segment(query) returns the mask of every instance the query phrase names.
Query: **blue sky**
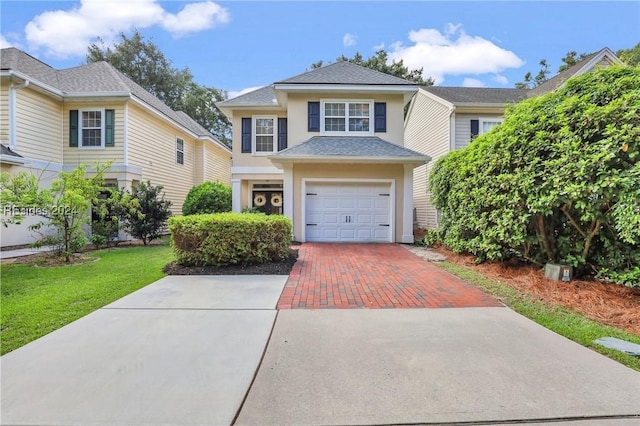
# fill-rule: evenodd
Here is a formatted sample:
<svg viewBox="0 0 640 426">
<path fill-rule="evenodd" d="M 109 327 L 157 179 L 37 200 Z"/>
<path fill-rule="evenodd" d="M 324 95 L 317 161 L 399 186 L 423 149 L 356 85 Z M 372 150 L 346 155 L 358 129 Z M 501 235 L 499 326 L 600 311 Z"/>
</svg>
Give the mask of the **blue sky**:
<svg viewBox="0 0 640 426">
<path fill-rule="evenodd" d="M 512 87 L 528 71 L 537 72 L 539 59 L 547 58 L 554 73 L 561 63 L 560 59 L 567 51 L 592 52 L 606 46 L 614 50 L 631 47 L 640 41 L 640 1 L 499 2 L 317 1 L 244 1 L 218 2 L 194 0 L 182 1 L 131 0 L 35 1 L 1 0 L 0 5 L 0 45 L 18 47 L 57 69 L 83 64 L 87 46 L 97 35 L 108 41 L 122 31 L 129 35 L 134 27 L 155 42 L 176 67 L 189 66 L 198 83 L 230 91 L 232 95 L 249 88 L 262 86 L 303 72 L 318 60 L 331 61 L 343 54 L 351 57 L 357 50 L 367 57 L 383 46 L 394 59 L 402 59 L 412 68 L 424 67 L 424 77 L 434 77 L 439 85 L 462 86 Z"/>
</svg>

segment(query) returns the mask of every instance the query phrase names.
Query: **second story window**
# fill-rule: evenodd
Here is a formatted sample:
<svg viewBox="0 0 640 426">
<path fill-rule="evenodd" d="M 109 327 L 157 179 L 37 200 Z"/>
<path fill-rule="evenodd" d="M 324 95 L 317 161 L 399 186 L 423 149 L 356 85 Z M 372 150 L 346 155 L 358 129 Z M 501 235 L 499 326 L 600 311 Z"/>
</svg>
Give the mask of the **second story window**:
<svg viewBox="0 0 640 426">
<path fill-rule="evenodd" d="M 177 164 L 184 164 L 184 143 L 183 139 L 179 138 L 176 138 L 176 160 Z"/>
<path fill-rule="evenodd" d="M 276 151 L 277 117 L 263 117 L 254 117 L 254 153 L 272 153 Z"/>
<path fill-rule="evenodd" d="M 371 124 L 373 120 L 372 114 L 373 110 L 372 101 L 344 101 L 332 100 L 322 102 L 321 115 L 321 132 L 327 134 L 340 134 L 369 135 L 373 134 Z"/>
<path fill-rule="evenodd" d="M 103 114 L 103 110 L 83 110 L 81 113 L 81 124 L 80 128 L 81 136 L 80 140 L 81 142 L 81 147 L 86 148 L 104 147 L 104 137 Z"/>
</svg>

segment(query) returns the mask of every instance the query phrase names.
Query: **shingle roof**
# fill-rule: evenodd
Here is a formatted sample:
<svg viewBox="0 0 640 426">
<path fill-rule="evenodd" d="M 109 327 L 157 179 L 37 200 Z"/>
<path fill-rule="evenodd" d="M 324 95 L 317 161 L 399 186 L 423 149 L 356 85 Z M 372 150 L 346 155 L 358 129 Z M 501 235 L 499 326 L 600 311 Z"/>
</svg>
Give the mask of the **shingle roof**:
<svg viewBox="0 0 640 426">
<path fill-rule="evenodd" d="M 299 144 L 293 146 L 273 155 L 272 158 L 292 159 L 301 158 L 310 158 L 317 157 L 321 158 L 340 157 L 352 157 L 362 159 L 376 159 L 380 158 L 389 159 L 408 160 L 413 161 L 418 160 L 427 160 L 429 157 L 417 152 L 386 141 L 378 137 L 343 137 L 315 136 L 308 140 Z"/>
<path fill-rule="evenodd" d="M 271 106 L 277 106 L 275 91 L 272 86 L 266 86 L 261 88 L 244 94 L 228 100 L 217 103 L 218 106 L 228 107 L 231 106 L 260 106 L 264 105 Z"/>
<path fill-rule="evenodd" d="M 24 158 L 22 156 L 17 153 L 13 151 L 9 148 L 4 145 L 5 144 L 0 144 L 1 149 L 0 154 L 3 156 L 12 156 L 20 158 Z"/>
<path fill-rule="evenodd" d="M 15 48 L 0 49 L 0 64 L 2 70 L 12 70 L 20 72 L 34 79 L 53 87 L 68 95 L 75 93 L 94 93 L 98 95 L 107 95 L 114 92 L 127 92 L 161 113 L 178 124 L 189 130 L 198 136 L 210 137 L 217 140 L 214 136 L 184 112 L 173 110 L 157 98 L 107 62 L 97 62 L 61 70 L 56 70 L 27 54 Z M 225 145 L 219 142 L 220 145 L 228 149 Z"/>
<path fill-rule="evenodd" d="M 589 55 L 569 68 L 559 73 L 538 86 L 530 90 L 528 96 L 531 97 L 554 91 L 564 84 L 568 79 L 579 73 L 588 62 L 595 57 L 604 52 L 608 48 L 605 48 Z"/>
<path fill-rule="evenodd" d="M 454 104 L 465 103 L 490 104 L 502 105 L 510 103 L 514 103 L 527 98 L 528 89 L 494 88 L 451 87 L 435 86 L 422 87 L 422 89 Z"/>
<path fill-rule="evenodd" d="M 367 85 L 404 85 L 415 86 L 415 83 L 384 73 L 354 64 L 347 61 L 340 61 L 335 63 L 303 73 L 298 75 L 276 83 L 274 84 L 344 84 Z"/>
</svg>

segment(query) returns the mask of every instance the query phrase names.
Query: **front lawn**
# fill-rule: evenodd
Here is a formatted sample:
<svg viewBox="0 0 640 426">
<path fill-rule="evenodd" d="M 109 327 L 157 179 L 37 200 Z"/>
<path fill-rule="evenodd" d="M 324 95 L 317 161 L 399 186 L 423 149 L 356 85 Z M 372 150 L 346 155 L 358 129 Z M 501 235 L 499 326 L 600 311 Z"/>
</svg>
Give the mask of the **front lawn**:
<svg viewBox="0 0 640 426">
<path fill-rule="evenodd" d="M 5 354 L 59 328 L 163 277 L 162 268 L 174 258 L 171 248 L 167 244 L 159 246 L 141 246 L 97 251 L 87 255 L 99 258 L 98 261 L 72 266 L 40 267 L 29 264 L 14 264 L 0 265 L 2 304 L 0 318 L 1 353 Z"/>
</svg>

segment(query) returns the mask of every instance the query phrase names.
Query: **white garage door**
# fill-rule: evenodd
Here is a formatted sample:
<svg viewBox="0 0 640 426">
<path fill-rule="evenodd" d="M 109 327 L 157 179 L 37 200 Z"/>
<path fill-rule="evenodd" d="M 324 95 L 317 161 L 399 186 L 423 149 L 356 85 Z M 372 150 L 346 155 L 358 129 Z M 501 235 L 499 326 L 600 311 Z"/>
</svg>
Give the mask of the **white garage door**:
<svg viewBox="0 0 640 426">
<path fill-rule="evenodd" d="M 391 207 L 393 203 L 390 183 L 307 183 L 306 187 L 305 216 L 306 221 L 305 236 L 306 241 L 313 242 L 391 242 L 393 225 L 391 221 Z"/>
</svg>

